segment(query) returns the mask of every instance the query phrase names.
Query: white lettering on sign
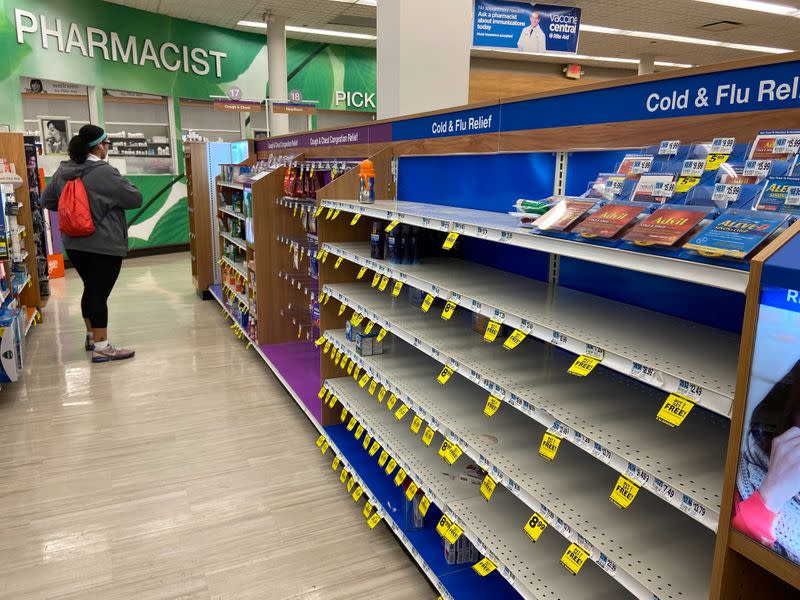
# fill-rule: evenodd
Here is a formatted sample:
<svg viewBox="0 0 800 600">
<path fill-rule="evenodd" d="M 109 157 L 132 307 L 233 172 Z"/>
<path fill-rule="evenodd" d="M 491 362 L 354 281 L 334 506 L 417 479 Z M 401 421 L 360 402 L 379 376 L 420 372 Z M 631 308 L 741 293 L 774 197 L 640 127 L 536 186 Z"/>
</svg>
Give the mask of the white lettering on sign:
<svg viewBox="0 0 800 600">
<path fill-rule="evenodd" d="M 186 73 L 192 72 L 200 77 L 213 72 L 216 78 L 223 78 L 223 59 L 227 58 L 227 53 L 198 47 L 178 46 L 171 42 L 164 42 L 157 46 L 151 39 L 146 38 L 140 41 L 136 36 L 128 36 L 124 43 L 117 32 L 108 33 L 95 27 L 84 27 L 72 22 L 67 28 L 61 19 L 48 20 L 47 15 L 38 15 L 22 9 L 14 9 L 17 44 L 26 44 L 26 35 L 31 36 L 38 33 L 41 47 L 48 51 L 54 41 L 54 50 L 65 54 L 79 53 L 85 57 L 94 58 L 101 54 L 104 60 L 112 62 L 121 62 L 142 67 L 149 63 L 156 69 L 165 69 L 172 72 L 182 70 Z"/>
<path fill-rule="evenodd" d="M 795 303 L 796 304 L 800 304 L 800 291 L 796 290 L 787 290 L 787 302 Z"/>
<path fill-rule="evenodd" d="M 357 91 L 353 92 L 349 91 L 337 90 L 334 95 L 334 103 L 336 107 L 342 104 L 349 108 L 369 108 L 376 109 L 375 92 L 369 92 Z"/>
<path fill-rule="evenodd" d="M 790 101 L 800 99 L 800 76 L 795 75 L 785 81 L 777 81 L 773 79 L 763 79 L 754 84 L 734 83 L 723 83 L 710 87 L 700 87 L 695 90 L 684 88 L 661 93 L 657 92 L 650 93 L 644 100 L 646 110 L 652 113 L 659 112 L 680 111 L 690 109 L 705 109 L 710 107 L 751 105 Z"/>
<path fill-rule="evenodd" d="M 433 135 L 440 135 L 449 133 L 462 134 L 480 133 L 491 129 L 494 115 L 487 115 L 489 116 L 481 115 L 474 117 L 463 118 L 459 117 L 434 121 L 431 126 L 431 131 Z"/>
</svg>

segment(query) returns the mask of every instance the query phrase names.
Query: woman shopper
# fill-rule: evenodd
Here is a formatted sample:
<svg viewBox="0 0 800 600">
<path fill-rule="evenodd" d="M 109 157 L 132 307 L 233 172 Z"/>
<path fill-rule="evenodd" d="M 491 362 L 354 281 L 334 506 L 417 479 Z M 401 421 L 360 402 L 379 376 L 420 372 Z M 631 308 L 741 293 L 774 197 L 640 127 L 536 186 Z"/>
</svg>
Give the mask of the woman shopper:
<svg viewBox="0 0 800 600">
<path fill-rule="evenodd" d="M 84 289 L 81 301 L 81 309 L 87 331 L 85 349 L 93 352 L 92 362 L 106 362 L 134 357 L 134 350 L 116 348 L 109 343 L 107 335 L 108 313 L 107 301 L 119 274 L 122 261 L 128 251 L 128 231 L 125 210 L 142 207 L 142 193 L 119 173 L 117 169 L 105 162 L 108 152 L 107 133 L 99 126 L 85 124 L 69 143 L 69 161 L 63 161 L 42 193 L 43 205 L 50 210 L 58 210 L 60 197 L 67 182 L 80 178 L 86 190 L 95 231 L 86 237 L 75 237 L 62 233 L 63 244 L 70 260 L 83 281 Z"/>
</svg>

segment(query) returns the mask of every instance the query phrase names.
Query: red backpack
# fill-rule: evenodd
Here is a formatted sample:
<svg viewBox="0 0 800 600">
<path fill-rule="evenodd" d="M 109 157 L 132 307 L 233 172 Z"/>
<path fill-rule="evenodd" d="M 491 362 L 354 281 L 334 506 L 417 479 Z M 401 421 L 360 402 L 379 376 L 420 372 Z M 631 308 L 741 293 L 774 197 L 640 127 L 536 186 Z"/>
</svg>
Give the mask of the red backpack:
<svg viewBox="0 0 800 600">
<path fill-rule="evenodd" d="M 62 233 L 72 237 L 86 237 L 92 235 L 95 231 L 95 226 L 90 209 L 88 194 L 81 179 L 77 178 L 67 182 L 61 193 L 58 206 L 59 229 Z"/>
</svg>

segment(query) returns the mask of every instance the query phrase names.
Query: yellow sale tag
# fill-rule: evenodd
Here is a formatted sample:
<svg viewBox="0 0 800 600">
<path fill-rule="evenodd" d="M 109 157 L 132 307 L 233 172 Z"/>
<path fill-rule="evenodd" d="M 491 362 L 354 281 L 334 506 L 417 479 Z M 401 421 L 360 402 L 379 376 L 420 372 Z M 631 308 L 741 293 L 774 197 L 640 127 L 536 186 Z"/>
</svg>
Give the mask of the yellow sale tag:
<svg viewBox="0 0 800 600">
<path fill-rule="evenodd" d="M 489 321 L 484 335 L 484 339 L 488 342 L 493 342 L 496 338 L 500 331 L 501 325 L 500 323 L 493 321 Z"/>
<path fill-rule="evenodd" d="M 364 428 L 363 426 L 359 424 L 359 425 L 356 429 L 354 436 L 356 440 L 359 440 L 364 432 Z"/>
<path fill-rule="evenodd" d="M 381 276 L 379 273 L 375 273 L 372 280 L 371 287 L 376 287 L 381 280 Z"/>
<path fill-rule="evenodd" d="M 447 236 L 443 244 L 442 248 L 445 250 L 449 250 L 453 247 L 459 236 L 459 233 L 450 231 Z"/>
<path fill-rule="evenodd" d="M 373 507 L 372 503 L 369 501 L 367 501 L 364 506 L 363 513 L 362 513 L 365 518 L 369 518 L 372 511 Z"/>
<path fill-rule="evenodd" d="M 372 437 L 368 434 L 366 434 L 363 439 L 362 446 L 364 450 L 368 450 L 367 449 L 372 441 Z"/>
<path fill-rule="evenodd" d="M 391 458 L 386 466 L 385 471 L 386 475 L 391 475 L 391 474 L 397 466 L 396 460 L 392 458 L 392 460 Z"/>
<path fill-rule="evenodd" d="M 352 491 L 355 484 L 355 479 L 351 476 L 347 483 L 347 491 L 350 492 Z"/>
<path fill-rule="evenodd" d="M 527 522 L 524 528 L 525 532 L 533 542 L 536 542 L 548 525 L 547 521 L 542 516 L 537 513 L 534 513 Z"/>
<path fill-rule="evenodd" d="M 718 153 L 711 153 L 707 156 L 704 171 L 714 171 L 719 169 L 721 165 L 725 163 L 729 159 L 730 154 Z"/>
<path fill-rule="evenodd" d="M 394 481 L 395 486 L 400 486 L 404 481 L 406 477 L 406 474 L 403 468 L 400 468 L 397 472 L 395 476 Z"/>
<path fill-rule="evenodd" d="M 318 448 L 321 447 L 325 440 L 325 436 L 321 434 L 316 442 L 316 445 Z"/>
<path fill-rule="evenodd" d="M 343 302 L 339 309 L 338 313 L 338 317 L 339 315 L 341 317 L 345 311 L 347 307 Z"/>
<path fill-rule="evenodd" d="M 378 441 L 373 441 L 372 445 L 369 450 L 368 453 L 370 456 L 374 456 L 380 448 L 380 445 Z"/>
<path fill-rule="evenodd" d="M 677 394 L 670 394 L 657 414 L 657 420 L 673 428 L 680 426 L 692 409 L 695 403 L 688 399 Z"/>
<path fill-rule="evenodd" d="M 391 411 L 394 407 L 397 401 L 397 397 L 393 394 L 391 394 L 389 399 L 387 402 L 387 410 Z"/>
<path fill-rule="evenodd" d="M 350 320 L 353 326 L 357 326 L 362 322 L 365 317 L 359 313 L 354 310 Z"/>
<path fill-rule="evenodd" d="M 338 269 L 340 266 L 343 260 L 343 257 L 339 256 L 334 264 L 334 269 Z"/>
<path fill-rule="evenodd" d="M 410 426 L 411 431 L 416 434 L 418 434 L 421 427 L 423 421 L 421 417 L 419 415 L 415 415 Z"/>
<path fill-rule="evenodd" d="M 365 373 L 361 378 L 359 381 L 359 387 L 364 388 L 369 380 L 370 380 L 370 377 L 368 373 Z"/>
<path fill-rule="evenodd" d="M 547 430 L 544 434 L 539 450 L 539 454 L 547 460 L 553 460 L 555 457 L 561 442 L 561 438 Z"/>
<path fill-rule="evenodd" d="M 455 523 L 451 522 L 450 526 L 447 531 L 444 537 L 450 544 L 454 544 L 462 534 L 463 530 Z"/>
<path fill-rule="evenodd" d="M 358 382 L 361 371 L 361 367 L 357 367 L 354 372 L 353 375 L 353 379 Z"/>
<path fill-rule="evenodd" d="M 566 569 L 574 575 L 578 573 L 590 556 L 590 553 L 577 544 L 573 543 L 568 547 L 560 562 Z"/>
<path fill-rule="evenodd" d="M 351 227 L 352 226 L 355 226 L 361 217 L 361 214 L 355 214 L 350 222 Z"/>
<path fill-rule="evenodd" d="M 325 396 L 327 389 L 325 386 L 323 386 L 318 393 L 318 398 L 321 399 Z"/>
<path fill-rule="evenodd" d="M 492 417 L 497 411 L 501 407 L 502 401 L 493 395 L 489 395 L 484 409 L 483 414 L 488 417 Z"/>
<path fill-rule="evenodd" d="M 342 353 L 341 351 L 337 351 L 333 359 L 335 364 L 338 364 L 342 357 Z"/>
<path fill-rule="evenodd" d="M 319 249 L 316 254 L 316 257 L 318 260 L 322 258 L 324 250 L 320 249 Z"/>
<path fill-rule="evenodd" d="M 377 383 L 374 379 L 370 384 L 368 390 L 370 394 L 370 395 L 374 395 L 375 391 L 377 387 Z"/>
<path fill-rule="evenodd" d="M 422 439 L 423 443 L 427 446 L 430 446 L 435 434 L 434 430 L 431 427 L 427 426 L 423 434 Z"/>
<path fill-rule="evenodd" d="M 482 560 L 472 566 L 473 570 L 480 576 L 483 577 L 489 574 L 495 570 L 496 566 L 491 560 L 487 558 L 483 558 Z"/>
<path fill-rule="evenodd" d="M 353 501 L 356 502 L 360 499 L 363 494 L 363 490 L 361 486 L 359 485 L 352 494 Z"/>
<path fill-rule="evenodd" d="M 496 487 L 496 482 L 487 474 L 484 479 L 481 485 L 480 490 L 483 497 L 488 501 L 490 500 Z"/>
<path fill-rule="evenodd" d="M 627 508 L 634 500 L 639 490 L 639 486 L 625 476 L 620 475 L 614 487 L 610 496 L 610 499 L 618 508 L 623 509 Z"/>
<path fill-rule="evenodd" d="M 442 385 L 446 384 L 449 380 L 453 373 L 453 369 L 447 366 L 444 366 L 437 378 L 438 383 L 442 384 Z"/>
<path fill-rule="evenodd" d="M 503 347 L 508 350 L 511 350 L 517 347 L 528 335 L 520 330 L 515 329 L 504 342 Z"/>
<path fill-rule="evenodd" d="M 452 524 L 450 520 L 447 516 L 443 514 L 437 524 L 436 529 L 437 533 L 442 537 L 444 537 Z"/>
<path fill-rule="evenodd" d="M 327 250 L 325 250 L 322 255 L 321 261 L 324 263 L 326 263 L 329 253 Z"/>
<path fill-rule="evenodd" d="M 333 214 L 331 218 L 331 220 L 335 220 L 339 215 L 341 211 L 340 209 L 336 209 Z"/>
<path fill-rule="evenodd" d="M 343 408 L 341 413 L 340 420 L 342 422 L 344 422 L 348 415 L 348 410 L 347 408 Z"/>
<path fill-rule="evenodd" d="M 346 369 L 347 363 L 349 359 L 347 355 L 343 354 L 342 353 L 341 359 L 339 364 L 342 369 Z"/>
<path fill-rule="evenodd" d="M 408 501 L 412 501 L 418 490 L 418 486 L 412 481 L 411 481 L 405 491 L 405 495 Z"/>
<path fill-rule="evenodd" d="M 357 275 L 357 279 L 359 280 L 363 278 L 367 271 L 368 270 L 367 267 L 362 267 L 359 271 Z"/>
<path fill-rule="evenodd" d="M 374 326 L 374 323 L 371 321 L 369 321 L 366 326 L 365 325 L 364 332 L 365 334 L 369 334 L 372 330 Z"/>
<path fill-rule="evenodd" d="M 337 457 L 335 457 L 332 462 L 331 466 L 331 470 L 337 471 L 340 464 L 340 459 Z"/>
<path fill-rule="evenodd" d="M 378 289 L 382 292 L 386 290 L 387 287 L 390 280 L 389 277 L 384 275 L 381 279 Z"/>
<path fill-rule="evenodd" d="M 422 312 L 427 313 L 429 310 L 434 300 L 434 297 L 430 294 L 426 294 L 426 295 L 422 302 L 421 307 Z"/>
<path fill-rule="evenodd" d="M 451 301 L 447 301 L 443 309 L 441 314 L 441 318 L 445 320 L 449 320 L 452 316 L 454 312 L 456 307 L 455 303 Z"/>
<path fill-rule="evenodd" d="M 348 472 L 346 469 L 342 469 L 341 473 L 340 474 L 340 481 L 343 485 L 346 481 L 348 476 Z"/>
<path fill-rule="evenodd" d="M 331 297 L 330 294 L 326 293 L 324 295 L 324 305 L 327 305 Z"/>
<path fill-rule="evenodd" d="M 584 355 L 580 355 L 568 370 L 568 373 L 576 376 L 583 377 L 591 373 L 596 366 L 600 363 L 600 359 Z"/>
<path fill-rule="evenodd" d="M 381 515 L 377 512 L 371 516 L 368 521 L 368 525 L 370 529 L 374 529 L 375 527 L 382 519 Z"/>
<path fill-rule="evenodd" d="M 443 458 L 448 464 L 452 465 L 460 457 L 463 452 L 459 446 L 445 439 L 442 444 L 439 450 L 439 456 Z"/>
<path fill-rule="evenodd" d="M 409 410 L 408 406 L 402 403 L 401 404 L 401 405 L 395 413 L 395 417 L 398 421 L 402 420 L 405 415 L 408 411 Z"/>
<path fill-rule="evenodd" d="M 388 331 L 383 328 L 382 327 L 377 337 L 377 341 L 380 342 L 384 339 Z"/>
<path fill-rule="evenodd" d="M 334 395 L 332 395 L 329 403 L 329 407 L 333 409 L 336 404 L 337 400 L 337 397 Z"/>
<path fill-rule="evenodd" d="M 391 232 L 400 222 L 399 220 L 393 220 L 386 226 L 385 231 L 387 232 Z"/>
<path fill-rule="evenodd" d="M 320 337 L 315 341 L 315 345 L 318 347 L 322 346 L 325 341 L 325 339 L 324 337 Z"/>
<path fill-rule="evenodd" d="M 355 417 L 351 417 L 350 421 L 348 422 L 347 429 L 348 431 L 352 431 L 355 427 L 357 423 L 357 421 Z"/>
<path fill-rule="evenodd" d="M 377 397 L 379 402 L 382 403 L 384 397 L 387 391 L 385 387 L 381 385 L 381 389 L 378 393 Z"/>
<path fill-rule="evenodd" d="M 387 460 L 389 456 L 388 454 L 389 453 L 384 450 L 385 451 L 382 451 L 379 457 L 378 462 L 379 466 L 382 467 L 385 465 Z"/>
<path fill-rule="evenodd" d="M 326 220 L 330 220 L 331 217 L 333 213 L 334 208 L 328 208 L 325 218 Z"/>
<path fill-rule="evenodd" d="M 353 369 L 354 369 L 356 363 L 353 361 L 351 361 L 348 366 L 347 370 L 347 374 L 349 375 L 353 373 Z"/>
<path fill-rule="evenodd" d="M 683 193 L 687 192 L 700 182 L 700 177 L 696 177 L 680 176 L 677 181 L 675 185 L 674 193 Z"/>
<path fill-rule="evenodd" d="M 324 455 L 327 451 L 329 448 L 329 443 L 326 441 L 325 440 L 320 448 L 321 453 Z"/>
<path fill-rule="evenodd" d="M 294 205 L 293 210 L 293 217 L 295 217 L 297 213 L 297 205 Z"/>
<path fill-rule="evenodd" d="M 426 516 L 428 509 L 430 506 L 430 501 L 427 496 L 423 496 L 420 500 L 419 505 L 419 511 L 422 516 Z"/>
<path fill-rule="evenodd" d="M 400 281 L 396 281 L 393 287 L 392 294 L 393 297 L 398 297 L 402 289 L 403 285 L 404 284 Z"/>
</svg>

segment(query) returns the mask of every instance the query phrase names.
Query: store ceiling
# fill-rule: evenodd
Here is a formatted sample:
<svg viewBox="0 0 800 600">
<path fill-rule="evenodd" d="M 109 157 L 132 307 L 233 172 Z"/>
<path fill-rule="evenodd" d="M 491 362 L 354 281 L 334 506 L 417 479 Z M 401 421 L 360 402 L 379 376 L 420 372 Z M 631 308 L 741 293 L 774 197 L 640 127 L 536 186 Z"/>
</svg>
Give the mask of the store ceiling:
<svg viewBox="0 0 800 600">
<path fill-rule="evenodd" d="M 800 18 L 729 7 L 696 0 L 673 0 L 669 2 L 655 3 L 636 0 L 547 0 L 552 4 L 579 6 L 582 10 L 582 23 L 610 28 L 684 36 L 724 42 L 796 50 L 800 50 Z M 232 28 L 241 20 L 261 21 L 265 11 L 286 15 L 288 25 L 361 33 L 375 34 L 375 7 L 343 1 L 327 0 L 224 0 L 106 0 L 119 4 L 181 18 Z M 709 64 L 757 56 L 763 52 L 621 35 L 582 31 L 578 52 L 583 55 L 634 59 L 643 54 L 654 54 L 657 61 L 687 64 Z M 374 45 L 375 41 L 335 38 L 292 32 L 289 37 L 319 41 L 334 41 L 355 45 Z M 539 61 L 541 57 L 523 57 L 484 51 L 473 51 L 474 55 Z M 800 11 L 800 0 L 774 0 L 784 6 L 792 6 Z M 716 31 L 704 26 L 728 20 L 734 24 L 718 26 L 724 31 Z M 592 60 L 586 64 L 602 64 Z M 625 64 L 612 65 L 625 68 Z"/>
</svg>

